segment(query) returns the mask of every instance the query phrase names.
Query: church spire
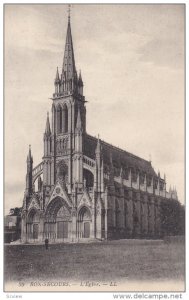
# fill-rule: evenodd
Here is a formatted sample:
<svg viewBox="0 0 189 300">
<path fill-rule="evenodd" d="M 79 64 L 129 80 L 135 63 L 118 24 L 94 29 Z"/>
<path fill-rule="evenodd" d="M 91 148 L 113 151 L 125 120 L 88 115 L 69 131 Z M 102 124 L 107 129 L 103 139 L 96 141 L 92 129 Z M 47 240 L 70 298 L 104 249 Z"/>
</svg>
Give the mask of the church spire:
<svg viewBox="0 0 189 300">
<path fill-rule="evenodd" d="M 75 61 L 74 54 L 72 38 L 71 29 L 70 18 L 70 14 L 69 12 L 68 19 L 68 23 L 66 40 L 64 56 L 63 62 L 62 73 L 63 77 L 67 80 L 73 79 L 75 77 L 76 73 Z"/>
<path fill-rule="evenodd" d="M 33 162 L 33 158 L 31 154 L 31 145 L 29 145 L 29 151 L 27 157 L 27 166 L 26 181 L 26 194 L 28 195 L 32 193 L 32 178 Z"/>
</svg>

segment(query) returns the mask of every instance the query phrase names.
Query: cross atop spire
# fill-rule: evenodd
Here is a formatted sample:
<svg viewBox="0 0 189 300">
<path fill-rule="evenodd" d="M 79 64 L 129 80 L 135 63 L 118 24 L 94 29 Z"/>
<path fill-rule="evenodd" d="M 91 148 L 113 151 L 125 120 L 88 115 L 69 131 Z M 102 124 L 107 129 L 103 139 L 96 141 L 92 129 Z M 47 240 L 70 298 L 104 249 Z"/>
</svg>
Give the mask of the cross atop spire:
<svg viewBox="0 0 189 300">
<path fill-rule="evenodd" d="M 70 22 L 70 18 L 71 8 L 71 4 L 68 4 L 68 22 Z"/>
</svg>

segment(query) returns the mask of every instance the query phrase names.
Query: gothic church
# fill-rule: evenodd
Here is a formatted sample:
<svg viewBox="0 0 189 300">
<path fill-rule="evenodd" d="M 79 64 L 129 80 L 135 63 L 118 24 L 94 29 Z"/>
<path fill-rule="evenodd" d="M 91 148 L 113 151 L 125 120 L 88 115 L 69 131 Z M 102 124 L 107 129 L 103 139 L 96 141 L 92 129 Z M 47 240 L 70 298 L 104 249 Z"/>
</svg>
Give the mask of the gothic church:
<svg viewBox="0 0 189 300">
<path fill-rule="evenodd" d="M 160 174 L 156 174 L 150 162 L 118 148 L 90 135 L 86 132 L 86 115 L 85 98 L 83 92 L 83 83 L 81 73 L 77 73 L 75 63 L 70 21 L 69 16 L 63 63 L 61 74 L 57 71 L 54 83 L 55 89 L 52 99 L 52 112 L 51 125 L 48 114 L 43 138 L 44 146 L 44 154 L 41 163 L 34 167 L 30 147 L 27 159 L 26 185 L 22 210 L 22 221 L 21 236 L 22 242 L 42 242 L 46 237 L 51 242 L 59 242 L 66 241 L 73 242 L 90 239 L 151 238 L 158 238 L 162 236 L 161 217 L 161 205 L 163 201 L 177 200 L 176 190 L 166 191 L 165 177 L 161 179 Z"/>
</svg>

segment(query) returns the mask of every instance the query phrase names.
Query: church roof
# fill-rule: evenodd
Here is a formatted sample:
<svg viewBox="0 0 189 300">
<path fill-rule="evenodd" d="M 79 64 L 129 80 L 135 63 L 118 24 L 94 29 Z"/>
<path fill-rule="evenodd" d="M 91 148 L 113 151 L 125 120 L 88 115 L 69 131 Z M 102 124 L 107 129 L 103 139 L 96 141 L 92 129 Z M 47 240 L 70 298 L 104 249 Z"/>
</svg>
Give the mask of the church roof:
<svg viewBox="0 0 189 300">
<path fill-rule="evenodd" d="M 118 168 L 121 169 L 132 168 L 141 172 L 144 172 L 152 176 L 157 176 L 150 162 L 137 156 L 133 155 L 133 154 L 114 146 L 105 142 L 101 140 L 102 156 L 103 156 L 104 164 L 110 165 L 111 163 L 111 158 L 112 160 L 113 166 Z M 95 152 L 97 145 L 98 139 L 95 137 L 86 134 L 85 138 L 84 147 L 84 155 L 85 155 L 93 159 L 95 159 Z"/>
</svg>

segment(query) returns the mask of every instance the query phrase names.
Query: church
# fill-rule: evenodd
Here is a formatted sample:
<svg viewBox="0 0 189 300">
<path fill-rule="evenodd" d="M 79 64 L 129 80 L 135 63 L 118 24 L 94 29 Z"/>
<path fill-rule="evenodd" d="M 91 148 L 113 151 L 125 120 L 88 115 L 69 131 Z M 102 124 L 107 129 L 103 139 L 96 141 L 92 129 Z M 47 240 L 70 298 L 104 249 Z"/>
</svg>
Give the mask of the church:
<svg viewBox="0 0 189 300">
<path fill-rule="evenodd" d="M 91 240 L 124 239 L 131 238 L 160 238 L 162 234 L 162 204 L 178 201 L 176 189 L 166 191 L 166 178 L 161 178 L 160 174 L 155 172 L 150 161 L 141 158 L 88 134 L 86 130 L 86 102 L 83 88 L 84 86 L 81 73 L 77 73 L 75 62 L 70 20 L 70 15 L 68 21 L 63 63 L 61 72 L 57 69 L 54 84 L 54 92 L 51 99 L 52 105 L 51 116 L 47 115 L 45 130 L 43 135 L 44 153 L 42 160 L 37 166 L 33 166 L 33 159 L 30 145 L 27 160 L 26 184 L 22 208 L 21 239 L 23 243 L 32 243 L 43 242 L 47 237 L 50 242 L 75 242 Z"/>
</svg>

